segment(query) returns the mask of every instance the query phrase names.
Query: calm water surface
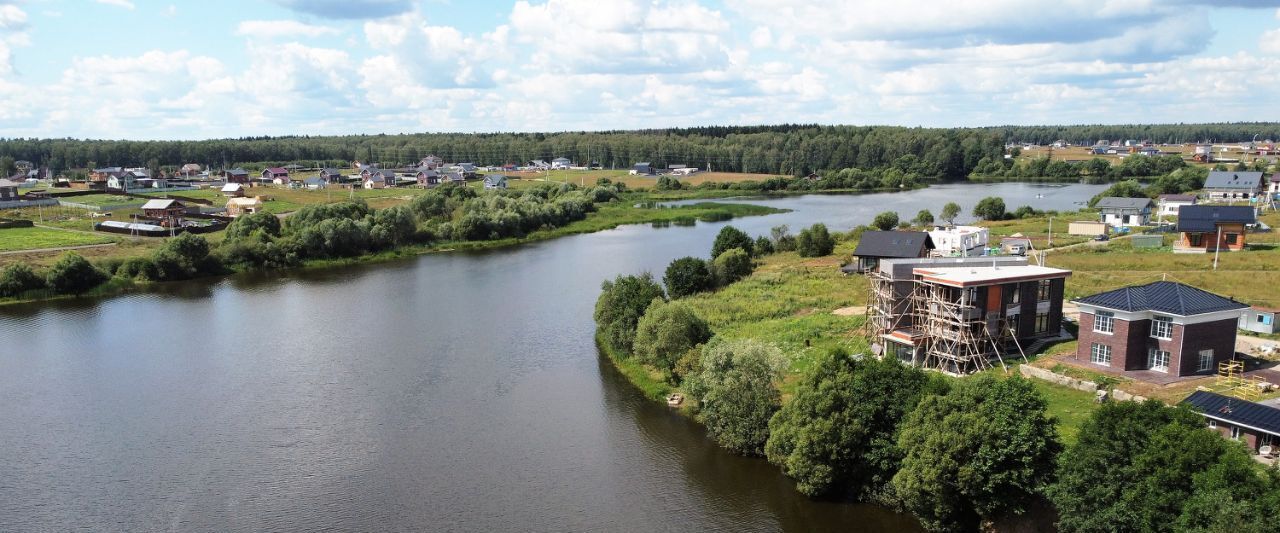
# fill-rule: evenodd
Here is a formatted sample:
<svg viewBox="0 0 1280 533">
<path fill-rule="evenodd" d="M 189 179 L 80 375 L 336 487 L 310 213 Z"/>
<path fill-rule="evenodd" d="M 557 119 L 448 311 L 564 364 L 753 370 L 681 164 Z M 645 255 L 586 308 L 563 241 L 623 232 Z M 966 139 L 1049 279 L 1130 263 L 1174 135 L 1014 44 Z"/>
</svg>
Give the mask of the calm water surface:
<svg viewBox="0 0 1280 533">
<path fill-rule="evenodd" d="M 763 460 L 739 458 L 715 448 L 699 426 L 643 399 L 594 349 L 591 313 L 601 280 L 625 273 L 662 270 L 673 257 L 705 254 L 722 223 L 655 229 L 640 225 L 484 253 L 435 254 L 398 262 L 274 276 L 255 276 L 169 285 L 154 293 L 0 308 L 0 531 L 297 530 L 643 531 L 914 530 L 913 520 L 873 506 L 815 502 L 796 493 L 787 479 Z M 1101 190 L 1101 186 L 1046 187 L 1022 184 L 938 186 L 904 193 L 851 196 L 814 195 L 757 201 L 795 210 L 790 213 L 732 221 L 754 236 L 784 222 L 796 229 L 820 220 L 839 230 L 867 222 L 879 211 L 894 209 L 909 219 L 918 210 L 957 200 L 967 211 L 981 196 L 1002 195 L 1010 206 L 1066 209 Z"/>
</svg>

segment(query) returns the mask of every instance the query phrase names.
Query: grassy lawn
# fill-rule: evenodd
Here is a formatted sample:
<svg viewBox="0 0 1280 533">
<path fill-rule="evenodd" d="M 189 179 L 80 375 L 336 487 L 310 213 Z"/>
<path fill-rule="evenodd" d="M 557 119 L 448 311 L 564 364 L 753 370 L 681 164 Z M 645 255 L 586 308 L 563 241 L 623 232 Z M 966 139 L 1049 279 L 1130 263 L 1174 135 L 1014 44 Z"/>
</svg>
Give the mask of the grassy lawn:
<svg viewBox="0 0 1280 533">
<path fill-rule="evenodd" d="M 128 204 L 142 205 L 146 200 L 126 196 L 101 193 L 94 194 L 64 197 L 59 197 L 59 200 L 81 204 L 97 206 Z"/>
<path fill-rule="evenodd" d="M 87 245 L 114 242 L 115 239 L 104 234 L 98 235 L 63 230 L 35 227 L 31 228 L 16 228 L 0 229 L 0 251 L 13 251 L 46 248 Z"/>
<path fill-rule="evenodd" d="M 978 225 L 990 228 L 992 246 L 997 246 L 1001 237 L 1005 237 L 1020 233 L 1029 238 L 1036 249 L 1044 249 L 1049 248 L 1049 240 L 1050 221 L 1048 216 L 1037 216 L 1023 219 L 1003 221 L 983 221 Z M 1052 247 L 1060 247 L 1080 243 L 1089 240 L 1088 236 L 1069 235 L 1067 231 L 1069 222 L 1079 220 L 1096 220 L 1098 216 L 1095 211 L 1081 211 L 1060 213 L 1053 216 L 1053 224 Z"/>
<path fill-rule="evenodd" d="M 1030 379 L 1037 389 L 1045 398 L 1048 404 L 1048 413 L 1058 419 L 1058 426 L 1059 432 L 1065 444 L 1069 445 L 1074 443 L 1078 437 L 1081 426 L 1096 407 L 1093 394 L 1065 387 L 1035 379 Z"/>
</svg>

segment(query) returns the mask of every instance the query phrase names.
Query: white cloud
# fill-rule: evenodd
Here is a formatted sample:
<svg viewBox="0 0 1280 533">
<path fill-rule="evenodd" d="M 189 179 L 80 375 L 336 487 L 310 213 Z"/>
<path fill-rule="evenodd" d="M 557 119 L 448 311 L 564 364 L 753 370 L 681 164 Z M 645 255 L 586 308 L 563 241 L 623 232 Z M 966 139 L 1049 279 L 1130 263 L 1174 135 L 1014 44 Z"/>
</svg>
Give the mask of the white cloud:
<svg viewBox="0 0 1280 533">
<path fill-rule="evenodd" d="M 235 35 L 256 37 L 262 39 L 295 39 L 340 34 L 341 30 L 331 27 L 304 23 L 293 20 L 247 20 L 239 23 L 236 29 Z"/>
<path fill-rule="evenodd" d="M 100 4 L 107 5 L 124 8 L 130 10 L 136 9 L 133 2 L 129 0 L 93 0 Z"/>
</svg>

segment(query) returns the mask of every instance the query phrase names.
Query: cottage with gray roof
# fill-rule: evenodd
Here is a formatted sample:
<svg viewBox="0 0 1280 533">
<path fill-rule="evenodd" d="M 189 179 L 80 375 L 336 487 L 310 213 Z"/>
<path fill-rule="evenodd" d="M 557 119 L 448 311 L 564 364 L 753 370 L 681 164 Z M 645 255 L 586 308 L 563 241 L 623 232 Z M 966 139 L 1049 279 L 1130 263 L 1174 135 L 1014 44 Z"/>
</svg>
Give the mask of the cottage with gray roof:
<svg viewBox="0 0 1280 533">
<path fill-rule="evenodd" d="M 1271 455 L 1276 453 L 1276 447 L 1280 445 L 1280 408 L 1231 397 L 1207 391 L 1197 390 L 1181 402 L 1205 418 L 1208 427 L 1231 439 L 1242 441 L 1251 452 L 1269 451 Z"/>
<path fill-rule="evenodd" d="M 841 268 L 846 273 L 863 273 L 877 269 L 881 259 L 917 258 L 926 257 L 935 246 L 928 232 L 920 231 L 864 231 L 854 252 L 855 261 Z"/>
<path fill-rule="evenodd" d="M 1160 281 L 1143 285 L 1126 287 L 1074 300 L 1080 310 L 1078 344 L 1076 359 L 1116 371 L 1149 371 L 1176 376 L 1207 375 L 1215 373 L 1219 363 L 1234 357 L 1238 319 L 1249 307 L 1232 299 L 1177 282 Z"/>
<path fill-rule="evenodd" d="M 1153 203 L 1149 198 L 1103 197 L 1095 205 L 1100 211 L 1101 221 L 1111 226 L 1119 227 L 1128 226 L 1144 226 L 1149 224 Z"/>
<path fill-rule="evenodd" d="M 1256 222 L 1255 208 L 1251 206 L 1228 206 L 1188 205 L 1180 208 L 1177 229 L 1179 233 L 1179 241 L 1174 245 L 1175 251 L 1184 252 L 1235 251 L 1245 248 L 1248 227 Z"/>
<path fill-rule="evenodd" d="M 1204 187 L 1207 197 L 1212 200 L 1229 200 L 1238 199 L 1247 200 L 1256 196 L 1264 190 L 1263 172 L 1241 171 L 1211 171 L 1205 181 Z"/>
</svg>

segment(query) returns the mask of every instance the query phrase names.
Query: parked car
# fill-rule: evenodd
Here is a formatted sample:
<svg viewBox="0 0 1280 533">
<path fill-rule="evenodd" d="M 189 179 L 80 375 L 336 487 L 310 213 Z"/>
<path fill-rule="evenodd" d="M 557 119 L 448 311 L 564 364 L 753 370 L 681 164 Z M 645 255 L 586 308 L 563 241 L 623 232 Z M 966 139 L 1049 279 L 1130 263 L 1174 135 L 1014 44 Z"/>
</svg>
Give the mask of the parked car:
<svg viewBox="0 0 1280 533">
<path fill-rule="evenodd" d="M 1109 239 L 1108 235 L 1104 234 L 1098 234 L 1100 235 L 1096 235 L 1093 239 L 1095 241 L 1108 241 Z"/>
</svg>

